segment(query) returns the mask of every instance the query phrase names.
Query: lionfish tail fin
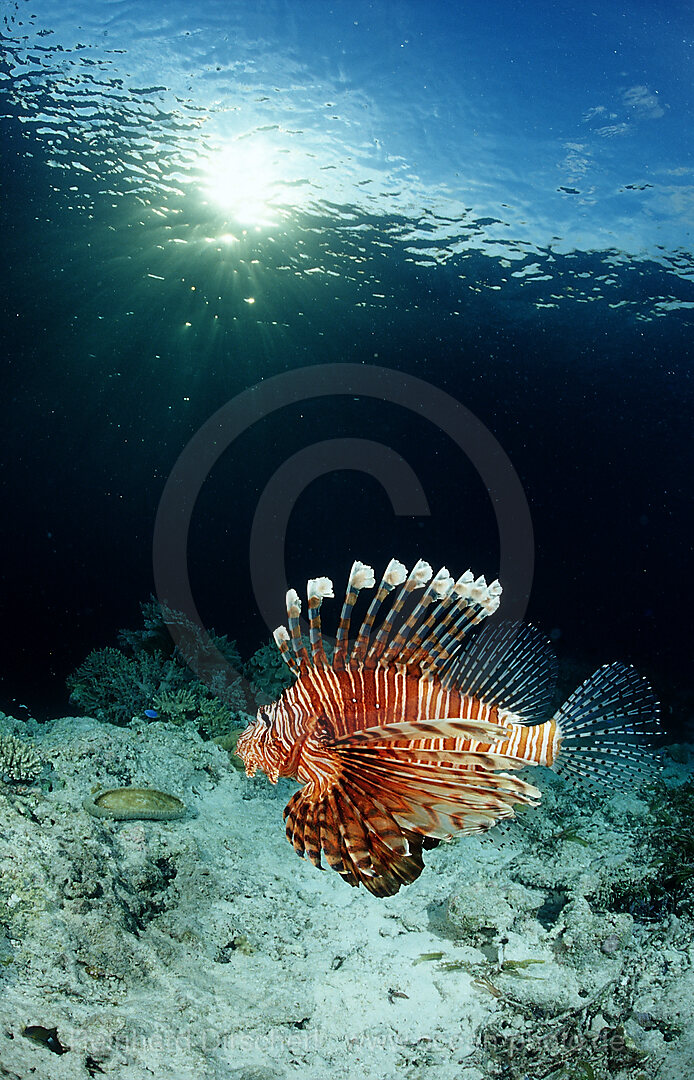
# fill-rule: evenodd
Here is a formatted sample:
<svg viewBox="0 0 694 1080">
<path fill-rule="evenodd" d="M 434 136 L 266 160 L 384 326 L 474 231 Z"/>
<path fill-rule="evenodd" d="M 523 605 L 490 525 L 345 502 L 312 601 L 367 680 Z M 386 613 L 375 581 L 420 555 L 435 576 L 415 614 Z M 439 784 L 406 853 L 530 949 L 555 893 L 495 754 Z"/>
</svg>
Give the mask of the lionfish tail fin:
<svg viewBox="0 0 694 1080">
<path fill-rule="evenodd" d="M 640 780 L 644 782 L 654 779 L 661 767 L 659 760 L 654 751 L 654 742 L 662 733 L 659 714 L 659 704 L 649 683 L 630 666 L 618 661 L 601 667 L 578 687 L 556 713 L 558 755 L 552 767 L 561 775 L 579 778 L 595 787 L 628 787 Z"/>
</svg>

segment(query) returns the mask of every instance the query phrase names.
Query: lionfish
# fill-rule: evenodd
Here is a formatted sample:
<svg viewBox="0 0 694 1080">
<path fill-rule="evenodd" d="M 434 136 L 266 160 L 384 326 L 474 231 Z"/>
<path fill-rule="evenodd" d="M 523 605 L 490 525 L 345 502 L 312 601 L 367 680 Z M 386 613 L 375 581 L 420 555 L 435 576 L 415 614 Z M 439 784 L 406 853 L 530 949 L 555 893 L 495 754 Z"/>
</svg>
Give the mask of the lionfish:
<svg viewBox="0 0 694 1080">
<path fill-rule="evenodd" d="M 659 732 L 658 705 L 650 685 L 630 667 L 617 661 L 600 668 L 577 688 L 551 718 L 542 722 L 552 693 L 556 662 L 545 636 L 528 624 L 494 621 L 479 627 L 499 607 L 502 587 L 468 571 L 455 581 L 444 567 L 435 576 L 430 565 L 420 560 L 409 573 L 398 560 L 390 560 L 354 641 L 350 641 L 350 620 L 360 590 L 375 587 L 373 568 L 355 561 L 350 574 L 332 655 L 328 656 L 321 632 L 320 608 L 324 598 L 334 597 L 332 581 L 324 576 L 308 581 L 309 642 L 301 635 L 299 594 L 290 588 L 286 600 L 288 624 L 274 631 L 275 642 L 296 680 L 273 704 L 262 708 L 238 740 L 237 750 L 251 778 L 259 767 L 273 784 L 283 775 L 302 784 L 285 808 L 286 833 L 296 852 L 323 870 L 322 857 L 347 882 L 384 898 L 415 880 L 424 869 L 422 851 L 454 836 L 481 832 L 514 815 L 514 806 L 536 806 L 542 792 L 514 774 L 525 766 L 546 765 L 560 773 L 586 777 L 601 786 L 617 785 L 649 765 L 648 739 Z"/>
</svg>

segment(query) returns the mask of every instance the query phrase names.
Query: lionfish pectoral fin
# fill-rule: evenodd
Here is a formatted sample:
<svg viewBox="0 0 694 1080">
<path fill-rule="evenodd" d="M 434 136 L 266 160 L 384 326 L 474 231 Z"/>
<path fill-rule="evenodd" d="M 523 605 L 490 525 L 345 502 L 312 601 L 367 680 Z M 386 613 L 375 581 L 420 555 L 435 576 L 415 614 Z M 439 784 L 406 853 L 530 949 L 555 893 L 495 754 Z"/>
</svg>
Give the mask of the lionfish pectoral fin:
<svg viewBox="0 0 694 1080">
<path fill-rule="evenodd" d="M 421 839 L 406 832 L 372 795 L 349 781 L 336 781 L 320 795 L 309 785 L 295 794 L 286 807 L 287 837 L 299 855 L 306 855 L 314 865 L 322 869 L 321 853 L 325 855 L 328 865 L 349 883 L 355 886 L 362 884 L 373 894 L 380 897 L 392 895 L 403 885 L 415 880 L 422 871 Z"/>
<path fill-rule="evenodd" d="M 341 763 L 343 785 L 349 784 L 359 790 L 362 800 L 369 796 L 404 831 L 423 837 L 440 839 L 486 830 L 499 820 L 513 816 L 515 805 L 538 805 L 541 791 L 504 769 L 518 769 L 518 760 L 503 754 L 471 754 L 453 749 L 442 752 L 414 744 L 409 746 L 365 743 L 355 734 L 353 741 L 343 740 L 333 748 Z"/>
<path fill-rule="evenodd" d="M 654 779 L 661 766 L 654 752 L 654 742 L 662 735 L 657 698 L 647 680 L 626 664 L 616 662 L 600 668 L 575 690 L 552 718 L 557 726 L 558 757 L 551 766 L 559 774 L 575 778 L 604 789 L 605 785 L 627 787 L 639 779 L 643 782 Z"/>
</svg>

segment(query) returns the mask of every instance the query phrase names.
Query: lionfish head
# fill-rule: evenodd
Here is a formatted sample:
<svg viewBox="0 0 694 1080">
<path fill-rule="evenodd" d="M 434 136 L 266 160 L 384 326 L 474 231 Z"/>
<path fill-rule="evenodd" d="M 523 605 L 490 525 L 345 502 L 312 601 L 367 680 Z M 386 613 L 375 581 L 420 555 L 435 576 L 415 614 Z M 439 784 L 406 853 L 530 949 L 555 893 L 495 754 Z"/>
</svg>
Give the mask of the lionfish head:
<svg viewBox="0 0 694 1080">
<path fill-rule="evenodd" d="M 271 706 L 259 708 L 256 720 L 252 721 L 239 738 L 236 747 L 236 754 L 243 760 L 247 777 L 254 777 L 257 768 L 262 769 L 272 783 L 276 783 L 279 777 L 281 762 L 281 756 L 279 744 L 272 734 Z"/>
</svg>

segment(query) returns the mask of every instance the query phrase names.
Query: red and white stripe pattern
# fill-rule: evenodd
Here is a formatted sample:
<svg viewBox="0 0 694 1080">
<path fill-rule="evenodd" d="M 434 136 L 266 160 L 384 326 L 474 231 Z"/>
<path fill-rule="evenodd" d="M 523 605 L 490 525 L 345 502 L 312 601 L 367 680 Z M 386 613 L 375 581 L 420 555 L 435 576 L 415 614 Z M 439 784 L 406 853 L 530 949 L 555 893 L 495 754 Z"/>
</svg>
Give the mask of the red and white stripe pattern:
<svg viewBox="0 0 694 1080">
<path fill-rule="evenodd" d="M 286 834 L 297 852 L 322 868 L 321 857 L 352 886 L 362 884 L 377 896 L 389 896 L 422 873 L 422 850 L 451 835 L 479 832 L 514 814 L 515 805 L 538 805 L 541 792 L 514 774 L 527 765 L 552 766 L 612 784 L 648 768 L 650 737 L 659 733 L 658 704 L 649 685 L 631 669 L 617 662 L 599 669 L 578 687 L 551 720 L 538 724 L 549 697 L 554 661 L 546 641 L 535 628 L 501 623 L 466 641 L 469 631 L 498 608 L 501 586 L 467 572 L 455 582 L 444 567 L 435 576 L 429 564 L 419 561 L 410 573 L 398 560 L 390 560 L 355 639 L 350 643 L 350 621 L 361 590 L 375 587 L 374 570 L 357 561 L 352 567 L 331 660 L 322 641 L 320 611 L 323 600 L 334 595 L 331 580 L 319 577 L 308 582 L 309 648 L 300 627 L 301 601 L 293 589 L 286 597 L 288 628 L 277 628 L 274 641 L 297 679 L 279 700 L 259 712 L 236 746 L 250 776 L 260 767 L 274 783 L 282 776 L 296 778 L 302 786 L 285 807 Z"/>
<path fill-rule="evenodd" d="M 455 680 L 441 678 L 439 668 L 454 657 L 468 631 L 498 607 L 501 587 L 468 572 L 455 582 L 444 567 L 437 575 L 421 560 L 409 574 L 401 563 L 391 560 L 353 643 L 349 641 L 351 617 L 360 590 L 376 586 L 372 568 L 355 562 L 349 580 L 332 660 L 328 661 L 321 633 L 320 610 L 323 599 L 332 595 L 332 583 L 324 577 L 308 582 L 309 652 L 299 627 L 301 603 L 294 589 L 287 593 L 288 627 L 275 631 L 275 640 L 297 681 L 244 732 L 236 746 L 250 776 L 260 767 L 274 783 L 282 776 L 293 777 L 303 786 L 286 808 L 287 835 L 296 850 L 321 867 L 321 854 L 351 885 L 362 883 L 377 895 L 389 895 L 422 872 L 421 852 L 428 839 L 479 831 L 513 814 L 516 803 L 536 805 L 541 793 L 511 773 L 529 764 L 551 764 L 557 751 L 557 726 L 551 721 L 529 729 L 517 715 L 455 688 Z"/>
<path fill-rule="evenodd" d="M 326 667 L 321 669 L 308 668 L 296 683 L 286 691 L 278 701 L 265 709 L 270 722 L 256 721 L 258 744 L 252 763 L 264 769 L 263 757 L 273 745 L 271 777 L 275 782 L 280 775 L 295 776 L 303 782 L 302 755 L 297 753 L 308 735 L 319 736 L 326 742 L 357 734 L 364 730 L 404 723 L 416 725 L 422 734 L 425 725 L 440 731 L 442 721 L 477 721 L 504 729 L 504 736 L 493 740 L 465 737 L 401 737 L 394 745 L 410 747 L 414 761 L 420 751 L 450 751 L 453 755 L 464 752 L 491 753 L 517 760 L 519 768 L 526 765 L 553 765 L 558 749 L 558 730 L 554 720 L 532 726 L 525 725 L 517 718 L 471 697 L 464 697 L 427 675 L 416 677 L 405 669 L 399 671 L 389 667 L 338 671 Z M 239 747 L 250 756 L 250 729 L 241 737 L 247 741 Z"/>
</svg>

